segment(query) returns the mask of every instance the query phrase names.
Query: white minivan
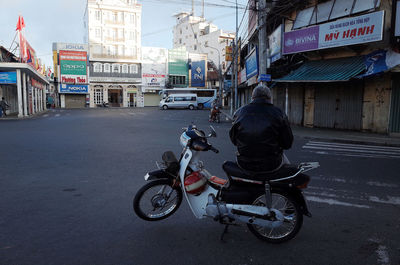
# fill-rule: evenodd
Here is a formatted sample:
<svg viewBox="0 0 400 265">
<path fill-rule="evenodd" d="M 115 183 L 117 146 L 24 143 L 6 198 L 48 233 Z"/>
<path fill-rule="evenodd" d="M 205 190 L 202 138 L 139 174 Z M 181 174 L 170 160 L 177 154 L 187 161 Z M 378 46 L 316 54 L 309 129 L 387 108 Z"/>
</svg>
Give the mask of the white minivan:
<svg viewBox="0 0 400 265">
<path fill-rule="evenodd" d="M 191 110 L 192 110 L 198 107 L 197 99 L 197 95 L 195 94 L 170 94 L 169 96 L 165 98 L 160 101 L 159 106 L 160 108 L 165 110 L 169 108 L 187 108 Z"/>
</svg>

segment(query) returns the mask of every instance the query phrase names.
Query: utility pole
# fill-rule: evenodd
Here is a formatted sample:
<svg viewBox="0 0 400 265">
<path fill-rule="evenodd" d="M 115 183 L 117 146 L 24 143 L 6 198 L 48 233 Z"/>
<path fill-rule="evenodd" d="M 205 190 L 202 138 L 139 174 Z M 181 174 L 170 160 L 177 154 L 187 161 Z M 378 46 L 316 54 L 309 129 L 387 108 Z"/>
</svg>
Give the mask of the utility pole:
<svg viewBox="0 0 400 265">
<path fill-rule="evenodd" d="M 237 75 L 238 67 L 238 58 L 239 54 L 238 47 L 238 9 L 237 0 L 236 1 L 236 30 L 235 37 L 234 54 L 233 58 L 234 62 L 233 68 L 234 72 L 234 79 L 235 97 L 235 104 L 234 102 L 235 107 L 235 111 L 237 110 L 238 106 L 238 81 Z"/>
<path fill-rule="evenodd" d="M 204 0 L 202 0 L 202 17 L 204 20 Z"/>
<path fill-rule="evenodd" d="M 265 75 L 267 72 L 267 47 L 268 41 L 267 37 L 266 16 L 267 18 L 266 0 L 259 0 L 258 20 L 258 24 L 259 50 L 259 76 L 261 75 Z M 260 83 L 265 84 L 265 80 Z"/>
<path fill-rule="evenodd" d="M 191 15 L 194 16 L 194 0 L 192 0 L 192 8 Z"/>
</svg>

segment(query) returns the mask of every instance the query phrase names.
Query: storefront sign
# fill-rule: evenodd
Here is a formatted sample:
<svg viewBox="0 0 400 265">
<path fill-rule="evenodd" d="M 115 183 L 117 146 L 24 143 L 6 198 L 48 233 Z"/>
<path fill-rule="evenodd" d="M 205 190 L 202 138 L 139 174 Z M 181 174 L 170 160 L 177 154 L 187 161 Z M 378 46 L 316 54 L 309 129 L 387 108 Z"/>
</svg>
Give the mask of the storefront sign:
<svg viewBox="0 0 400 265">
<path fill-rule="evenodd" d="M 45 89 L 45 85 L 44 85 L 38 81 L 32 78 L 31 79 L 31 85 L 34 87 L 41 89 Z"/>
<path fill-rule="evenodd" d="M 246 78 L 247 80 L 254 76 L 258 74 L 258 50 L 254 48 L 246 58 L 245 64 L 246 70 Z"/>
<path fill-rule="evenodd" d="M 0 72 L 0 84 L 16 84 L 16 78 L 17 80 L 16 73 L 16 72 Z"/>
<path fill-rule="evenodd" d="M 72 93 L 87 94 L 88 92 L 88 85 L 77 85 L 65 84 L 61 84 L 59 93 Z"/>
<path fill-rule="evenodd" d="M 87 57 L 86 52 L 76 51 L 60 51 L 59 55 L 60 59 L 60 67 L 61 81 L 62 83 L 83 84 L 87 83 Z"/>
<path fill-rule="evenodd" d="M 281 52 L 282 44 L 281 46 L 282 40 L 283 25 L 282 23 L 269 37 L 269 45 L 270 57 L 271 63 L 280 59 L 281 57 Z"/>
<path fill-rule="evenodd" d="M 202 61 L 192 61 L 191 66 L 191 86 L 194 87 L 205 87 L 205 83 L 206 77 L 205 72 L 206 74 L 205 68 L 206 70 L 206 61 L 204 60 L 200 60 Z"/>
<path fill-rule="evenodd" d="M 372 13 L 355 17 L 342 19 L 335 21 L 303 29 L 284 33 L 284 41 L 283 54 L 287 54 L 336 47 L 351 45 L 382 40 L 384 11 L 379 11 Z"/>
<path fill-rule="evenodd" d="M 239 84 L 243 83 L 247 81 L 246 76 L 246 68 L 245 68 L 241 70 L 239 75 L 237 76 L 239 77 L 238 80 L 238 84 Z"/>
<path fill-rule="evenodd" d="M 66 43 L 53 43 L 53 50 L 57 51 L 61 50 L 65 50 L 82 51 L 87 51 L 88 49 L 88 45 L 86 44 L 67 43 Z"/>
</svg>

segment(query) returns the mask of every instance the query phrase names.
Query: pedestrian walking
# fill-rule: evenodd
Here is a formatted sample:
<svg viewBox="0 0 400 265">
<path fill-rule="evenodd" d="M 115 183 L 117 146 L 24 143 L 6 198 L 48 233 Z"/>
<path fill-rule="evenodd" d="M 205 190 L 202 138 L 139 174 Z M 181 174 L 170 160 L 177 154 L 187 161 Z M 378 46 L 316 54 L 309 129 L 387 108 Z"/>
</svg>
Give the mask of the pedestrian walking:
<svg viewBox="0 0 400 265">
<path fill-rule="evenodd" d="M 10 107 L 8 103 L 6 102 L 4 97 L 2 97 L 2 100 L 0 102 L 0 107 L 2 111 L 2 114 L 1 112 L 0 117 L 1 117 L 3 113 L 5 117 L 6 115 L 7 117 L 6 110 Z"/>
</svg>

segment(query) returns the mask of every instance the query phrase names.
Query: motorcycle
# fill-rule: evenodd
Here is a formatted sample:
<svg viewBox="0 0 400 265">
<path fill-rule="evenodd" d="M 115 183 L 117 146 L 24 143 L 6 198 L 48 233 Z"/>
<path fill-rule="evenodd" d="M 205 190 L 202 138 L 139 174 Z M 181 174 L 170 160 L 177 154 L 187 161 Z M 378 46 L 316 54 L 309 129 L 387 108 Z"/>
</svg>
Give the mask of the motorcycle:
<svg viewBox="0 0 400 265">
<path fill-rule="evenodd" d="M 275 172 L 254 174 L 244 171 L 234 162 L 227 161 L 222 166 L 227 175 L 227 179 L 220 178 L 212 175 L 204 168 L 204 163 L 199 160 L 200 153 L 207 151 L 220 152 L 208 142 L 208 138 L 217 136 L 213 126 L 208 136 L 194 125 L 189 125 L 180 136 L 180 144 L 184 147 L 178 161 L 173 152 L 167 151 L 162 156 L 163 164 L 157 164 L 159 169 L 146 174 L 144 179 L 149 182 L 138 191 L 133 200 L 133 207 L 136 214 L 141 218 L 148 221 L 156 221 L 164 219 L 172 215 L 179 207 L 184 196 L 187 201 L 193 214 L 199 219 L 209 217 L 225 225 L 221 240 L 227 231 L 229 225 L 247 224 L 248 228 L 257 238 L 272 243 L 280 243 L 290 240 L 299 232 L 303 222 L 303 215 L 311 217 L 302 190 L 306 188 L 310 180 L 309 176 L 303 173 L 319 167 L 319 162 L 301 163 L 297 166 L 291 165 L 285 165 Z"/>
<path fill-rule="evenodd" d="M 220 123 L 220 116 L 221 112 L 218 106 L 214 106 L 211 110 L 210 116 L 209 118 L 209 122 L 215 122 Z"/>
</svg>

